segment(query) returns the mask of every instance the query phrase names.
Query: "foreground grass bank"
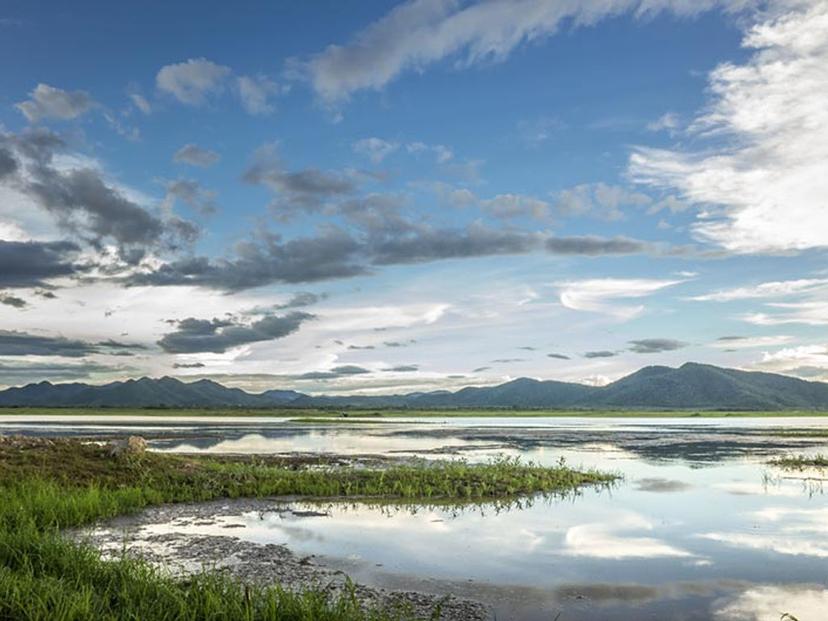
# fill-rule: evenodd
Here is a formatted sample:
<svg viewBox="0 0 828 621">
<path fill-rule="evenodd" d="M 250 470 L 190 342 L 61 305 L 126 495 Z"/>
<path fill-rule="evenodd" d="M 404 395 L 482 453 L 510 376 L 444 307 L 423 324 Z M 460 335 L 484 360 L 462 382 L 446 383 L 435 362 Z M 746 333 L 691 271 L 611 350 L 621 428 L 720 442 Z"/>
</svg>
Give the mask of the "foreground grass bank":
<svg viewBox="0 0 828 621">
<path fill-rule="evenodd" d="M 614 477 L 596 472 L 578 472 L 563 465 L 549 469 L 508 460 L 481 465 L 447 463 L 428 466 L 404 465 L 377 469 L 288 467 L 260 462 L 174 456 L 148 453 L 113 457 L 105 447 L 67 439 L 42 440 L 0 437 L 0 619 L 75 620 L 88 619 L 183 620 L 210 619 L 220 620 L 383 621 L 411 618 L 407 610 L 366 610 L 353 595 L 333 596 L 314 590 L 296 594 L 274 586 L 267 589 L 245 585 L 224 576 L 208 573 L 185 581 L 177 580 L 135 560 L 102 561 L 94 550 L 63 540 L 59 530 L 134 511 L 152 504 L 250 496 L 346 497 L 397 500 L 483 500 L 541 492 L 558 495 L 572 491 L 585 484 L 608 484 Z"/>
</svg>

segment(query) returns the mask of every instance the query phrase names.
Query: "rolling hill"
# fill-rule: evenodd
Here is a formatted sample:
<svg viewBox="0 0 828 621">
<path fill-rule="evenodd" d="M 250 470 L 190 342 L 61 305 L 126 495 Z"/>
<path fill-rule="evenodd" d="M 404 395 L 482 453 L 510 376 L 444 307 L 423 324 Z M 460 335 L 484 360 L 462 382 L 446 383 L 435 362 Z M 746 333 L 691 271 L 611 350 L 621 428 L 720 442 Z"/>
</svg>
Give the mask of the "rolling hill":
<svg viewBox="0 0 828 621">
<path fill-rule="evenodd" d="M 158 379 L 144 378 L 99 385 L 76 383 L 56 384 L 42 382 L 0 391 L 0 407 L 238 407 L 255 408 L 278 407 L 512 408 L 593 409 L 689 409 L 775 410 L 784 409 L 828 410 L 828 384 L 808 381 L 772 373 L 748 372 L 695 363 L 687 363 L 679 367 L 649 366 L 605 386 L 597 387 L 571 383 L 521 378 L 495 386 L 464 388 L 455 392 L 442 391 L 396 395 L 352 396 L 313 396 L 289 390 L 274 390 L 253 394 L 204 379 L 189 383 L 168 377 Z"/>
</svg>

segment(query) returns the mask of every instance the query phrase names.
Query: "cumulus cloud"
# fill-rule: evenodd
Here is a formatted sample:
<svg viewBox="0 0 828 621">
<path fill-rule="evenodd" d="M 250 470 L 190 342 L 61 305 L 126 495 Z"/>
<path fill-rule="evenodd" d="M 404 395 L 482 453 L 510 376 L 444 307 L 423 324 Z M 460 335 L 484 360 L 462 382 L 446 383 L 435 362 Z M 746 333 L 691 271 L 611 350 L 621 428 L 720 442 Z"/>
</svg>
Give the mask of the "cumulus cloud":
<svg viewBox="0 0 828 621">
<path fill-rule="evenodd" d="M 188 143 L 177 150 L 173 157 L 174 162 L 179 163 L 184 163 L 195 166 L 204 167 L 208 167 L 214 165 L 220 160 L 220 156 L 217 152 L 204 148 L 192 143 Z"/>
<path fill-rule="evenodd" d="M 672 339 L 660 338 L 649 338 L 647 339 L 633 340 L 629 341 L 631 351 L 635 353 L 644 354 L 659 353 L 681 349 L 689 345 L 684 342 Z"/>
<path fill-rule="evenodd" d="M 238 93 L 242 106 L 247 113 L 256 116 L 263 116 L 273 113 L 275 109 L 271 99 L 282 91 L 280 85 L 266 76 L 241 76 L 237 78 L 236 85 Z"/>
<path fill-rule="evenodd" d="M 263 185 L 271 190 L 276 196 L 271 208 L 280 216 L 290 217 L 298 213 L 319 211 L 332 200 L 346 197 L 356 192 L 357 184 L 351 176 L 340 172 L 309 168 L 292 171 L 287 169 L 278 154 L 275 144 L 268 144 L 258 149 L 254 155 L 253 161 L 242 177 L 247 183 Z"/>
<path fill-rule="evenodd" d="M 589 215 L 608 220 L 621 220 L 624 216 L 623 207 L 639 207 L 648 206 L 653 203 L 653 199 L 645 194 L 631 190 L 621 186 L 611 185 L 602 182 L 593 184 L 584 184 L 563 190 L 556 194 L 555 209 L 561 216 L 580 216 Z"/>
<path fill-rule="evenodd" d="M 248 324 L 243 324 L 231 319 L 222 319 L 202 320 L 191 317 L 175 322 L 176 330 L 165 335 L 158 341 L 158 345 L 167 353 L 198 353 L 202 352 L 223 353 L 229 350 L 246 344 L 283 338 L 297 331 L 303 323 L 314 318 L 311 314 L 300 312 L 293 312 L 283 316 L 269 315 Z"/>
<path fill-rule="evenodd" d="M 522 217 L 528 217 L 540 220 L 548 219 L 551 207 L 548 202 L 534 197 L 518 194 L 501 194 L 489 199 L 481 201 L 482 208 L 493 216 L 499 218 L 508 219 Z"/>
<path fill-rule="evenodd" d="M 678 280 L 636 279 L 627 279 L 605 278 L 562 282 L 558 284 L 560 303 L 568 309 L 606 314 L 621 320 L 632 319 L 644 311 L 644 305 L 635 306 L 615 304 L 615 301 L 649 296 L 665 288 L 674 286 L 684 281 Z"/>
<path fill-rule="evenodd" d="M 828 212 L 825 208 L 828 183 L 828 91 L 817 86 L 828 81 L 828 6 L 820 0 L 775 3 L 765 19 L 748 29 L 742 45 L 753 54 L 743 63 L 722 63 L 711 72 L 708 85 L 713 98 L 688 129 L 701 139 L 711 137 L 711 143 L 700 150 L 637 148 L 630 157 L 629 172 L 640 183 L 677 192 L 682 199 L 702 207 L 694 229 L 696 235 L 736 253 L 776 253 L 828 246 Z"/>
<path fill-rule="evenodd" d="M 34 123 L 44 119 L 69 120 L 79 117 L 93 108 L 96 104 L 89 94 L 84 91 L 66 91 L 40 82 L 30 94 L 30 99 L 15 105 L 30 122 Z"/>
<path fill-rule="evenodd" d="M 396 151 L 399 147 L 398 143 L 391 142 L 375 137 L 361 139 L 353 143 L 352 148 L 354 152 L 368 158 L 375 164 L 381 163 L 385 158 Z"/>
<path fill-rule="evenodd" d="M 156 83 L 158 89 L 176 98 L 179 102 L 193 106 L 199 106 L 204 104 L 210 96 L 221 92 L 225 88 L 225 83 L 231 73 L 230 68 L 212 62 L 204 58 L 198 58 L 179 63 L 164 66 L 157 72 Z"/>
<path fill-rule="evenodd" d="M 444 59 L 455 58 L 460 65 L 469 65 L 490 59 L 504 59 L 518 46 L 554 34 L 564 22 L 579 26 L 588 26 L 608 17 L 630 11 L 640 15 L 649 15 L 665 10 L 672 10 L 680 14 L 693 14 L 718 6 L 738 8 L 747 2 L 721 2 L 710 0 L 690 3 L 683 0 L 619 0 L 601 3 L 572 3 L 543 0 L 521 0 L 468 3 L 444 2 L 440 0 L 410 0 L 399 5 L 360 32 L 346 45 L 330 45 L 323 51 L 299 63 L 318 95 L 329 102 L 343 101 L 356 91 L 364 89 L 381 89 L 404 71 L 419 70 Z"/>
<path fill-rule="evenodd" d="M 197 182 L 193 180 L 183 179 L 166 182 L 166 195 L 167 205 L 171 207 L 173 202 L 177 199 L 185 204 L 195 211 L 205 216 L 214 214 L 219 210 L 215 200 L 217 195 L 214 191 L 205 189 Z"/>
<path fill-rule="evenodd" d="M 121 260 L 132 264 L 141 260 L 149 249 L 174 249 L 190 243 L 198 236 L 198 230 L 193 224 L 174 216 L 162 217 L 139 204 L 104 176 L 98 168 L 82 163 L 73 167 L 58 166 L 54 159 L 66 148 L 63 140 L 54 133 L 44 130 L 35 130 L 18 134 L 0 133 L 0 147 L 14 153 L 20 165 L 15 173 L 0 179 L 0 185 L 22 192 L 53 217 L 58 226 L 99 248 L 107 241 L 116 242 Z"/>
</svg>

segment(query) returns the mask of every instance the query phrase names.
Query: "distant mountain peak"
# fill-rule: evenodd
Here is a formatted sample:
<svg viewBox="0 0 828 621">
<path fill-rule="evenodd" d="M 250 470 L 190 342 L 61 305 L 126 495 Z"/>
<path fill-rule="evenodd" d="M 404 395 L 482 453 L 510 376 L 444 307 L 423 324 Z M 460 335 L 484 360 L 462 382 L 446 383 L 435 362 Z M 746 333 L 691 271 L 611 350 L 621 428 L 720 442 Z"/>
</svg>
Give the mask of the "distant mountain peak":
<svg viewBox="0 0 828 621">
<path fill-rule="evenodd" d="M 645 409 L 718 409 L 761 410 L 784 409 L 828 410 L 828 384 L 808 381 L 771 373 L 748 372 L 688 361 L 678 368 L 654 365 L 644 367 L 604 387 L 522 377 L 494 386 L 470 386 L 454 392 L 443 390 L 395 395 L 367 396 L 310 396 L 294 391 L 275 388 L 256 395 L 203 378 L 189 383 L 167 376 L 156 379 L 145 377 L 114 382 L 100 386 L 78 383 L 55 384 L 45 381 L 0 391 L 0 406 L 65 407 L 263 407 L 381 407 L 426 408 L 528 408 L 589 409 L 594 408 Z"/>
</svg>

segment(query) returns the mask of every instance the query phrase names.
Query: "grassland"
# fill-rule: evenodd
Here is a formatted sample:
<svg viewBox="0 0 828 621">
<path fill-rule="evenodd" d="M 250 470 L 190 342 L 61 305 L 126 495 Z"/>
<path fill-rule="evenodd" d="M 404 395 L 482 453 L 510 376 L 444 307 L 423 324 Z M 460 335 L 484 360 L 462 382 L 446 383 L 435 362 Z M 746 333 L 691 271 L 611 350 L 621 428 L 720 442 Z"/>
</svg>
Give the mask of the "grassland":
<svg viewBox="0 0 828 621">
<path fill-rule="evenodd" d="M 0 619 L 22 619 L 58 621 L 102 619 L 171 620 L 387 621 L 411 617 L 407 610 L 366 610 L 353 595 L 332 597 L 321 591 L 290 592 L 278 587 L 253 587 L 219 574 L 206 573 L 187 580 L 177 580 L 137 560 L 103 561 L 94 550 L 65 540 L 59 531 L 161 503 L 205 500 L 224 497 L 292 495 L 307 497 L 343 497 L 398 500 L 470 500 L 493 499 L 537 492 L 562 494 L 586 484 L 607 484 L 615 477 L 591 471 L 579 472 L 560 465 L 549 469 L 508 459 L 477 466 L 459 462 L 427 466 L 403 465 L 380 468 L 327 468 L 279 465 L 272 463 L 164 455 L 149 453 L 113 457 L 106 447 L 68 439 L 0 438 Z"/>
<path fill-rule="evenodd" d="M 0 408 L 0 417 L 4 415 L 37 418 L 48 416 L 79 417 L 100 416 L 183 417 L 243 417 L 284 418 L 299 422 L 329 421 L 336 419 L 397 419 L 404 418 L 527 417 L 533 418 L 560 417 L 613 418 L 707 418 L 748 417 L 771 418 L 777 417 L 828 416 L 828 411 L 796 410 L 758 411 L 742 410 L 736 411 L 702 410 L 584 410 L 514 409 L 496 408 L 484 409 L 387 409 L 325 408 L 302 409 L 298 408 L 72 408 L 15 407 L 11 408 Z"/>
</svg>

